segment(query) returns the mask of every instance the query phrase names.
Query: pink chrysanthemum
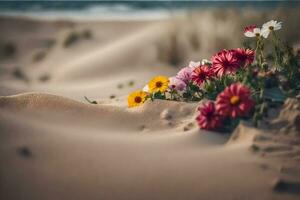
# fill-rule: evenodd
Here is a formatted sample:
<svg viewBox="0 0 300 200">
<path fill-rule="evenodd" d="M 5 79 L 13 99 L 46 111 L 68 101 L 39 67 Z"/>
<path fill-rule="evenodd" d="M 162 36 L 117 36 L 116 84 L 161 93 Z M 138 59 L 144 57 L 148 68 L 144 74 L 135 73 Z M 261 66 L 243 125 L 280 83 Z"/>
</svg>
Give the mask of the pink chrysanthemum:
<svg viewBox="0 0 300 200">
<path fill-rule="evenodd" d="M 221 127 L 222 125 L 222 121 L 223 121 L 221 116 L 217 114 L 214 102 L 210 102 L 212 101 L 205 103 L 200 107 L 198 109 L 199 113 L 200 112 L 196 119 L 200 128 L 202 129 L 213 130 Z"/>
<path fill-rule="evenodd" d="M 240 63 L 241 66 L 249 65 L 250 64 L 254 61 L 254 57 L 255 53 L 254 51 L 250 49 L 238 48 L 234 50 L 235 53 L 237 58 Z"/>
<path fill-rule="evenodd" d="M 233 74 L 240 66 L 240 64 L 236 56 L 234 51 L 230 50 L 222 50 L 222 51 L 216 54 L 212 57 L 212 67 L 211 69 L 215 74 L 216 75 L 220 77 L 221 76 L 229 74 Z"/>
<path fill-rule="evenodd" d="M 176 90 L 181 91 L 185 90 L 187 85 L 186 84 L 185 82 L 180 79 L 179 79 L 176 77 L 170 77 L 169 80 L 170 80 L 169 84 L 169 88 L 172 89 Z"/>
<path fill-rule="evenodd" d="M 194 69 L 191 75 L 191 79 L 199 86 L 204 82 L 212 77 L 213 74 L 209 67 L 206 65 L 201 65 L 195 68 Z"/>
<path fill-rule="evenodd" d="M 189 67 L 185 67 L 183 68 L 178 72 L 176 77 L 181 80 L 185 82 L 187 84 L 191 79 L 191 75 L 193 71 L 193 68 Z"/>
<path fill-rule="evenodd" d="M 245 86 L 240 83 L 234 83 L 228 87 L 222 92 L 217 96 L 216 103 L 216 109 L 218 113 L 222 116 L 235 118 L 240 116 L 244 116 L 248 114 L 254 106 L 254 102 L 251 98 L 251 92 L 249 88 Z"/>
</svg>

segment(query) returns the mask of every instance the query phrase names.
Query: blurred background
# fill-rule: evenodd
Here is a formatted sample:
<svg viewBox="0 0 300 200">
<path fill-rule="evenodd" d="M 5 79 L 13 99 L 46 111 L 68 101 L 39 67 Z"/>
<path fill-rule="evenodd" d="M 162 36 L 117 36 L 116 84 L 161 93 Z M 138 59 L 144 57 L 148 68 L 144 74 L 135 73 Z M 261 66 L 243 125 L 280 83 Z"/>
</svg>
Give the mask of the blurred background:
<svg viewBox="0 0 300 200">
<path fill-rule="evenodd" d="M 116 94 L 125 95 L 134 89 L 141 88 L 151 76 L 159 74 L 172 75 L 191 60 L 197 61 L 205 58 L 209 59 L 213 54 L 222 49 L 239 47 L 248 40 L 243 36 L 243 30 L 246 25 L 253 24 L 260 26 L 265 22 L 272 19 L 283 21 L 283 29 L 279 32 L 285 41 L 298 48 L 300 44 L 300 14 L 298 1 L 141 1 L 0 1 L 0 95 L 7 95 L 31 91 L 48 92 L 62 95 L 81 100 L 84 94 L 96 98 L 100 96 L 95 91 L 101 91 L 101 98 L 115 98 Z"/>
</svg>

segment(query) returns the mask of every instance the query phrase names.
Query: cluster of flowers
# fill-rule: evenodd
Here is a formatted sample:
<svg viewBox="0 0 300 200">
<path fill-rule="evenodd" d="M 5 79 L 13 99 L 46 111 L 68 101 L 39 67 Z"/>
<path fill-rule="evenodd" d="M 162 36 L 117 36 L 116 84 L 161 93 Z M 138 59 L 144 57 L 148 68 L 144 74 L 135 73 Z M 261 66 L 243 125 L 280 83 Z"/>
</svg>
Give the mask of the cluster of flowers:
<svg viewBox="0 0 300 200">
<path fill-rule="evenodd" d="M 274 20 L 272 20 L 268 22 L 264 24 L 263 24 L 262 28 L 259 28 L 255 25 L 251 25 L 246 27 L 244 31 L 244 35 L 247 37 L 257 37 L 261 36 L 265 38 L 268 38 L 269 34 L 273 31 L 276 31 L 282 28 L 282 22 L 278 22 Z"/>
<path fill-rule="evenodd" d="M 251 118 L 255 121 L 261 118 L 266 109 L 268 100 L 265 96 L 267 85 L 265 80 L 269 80 L 271 75 L 275 76 L 275 82 L 272 86 L 279 88 L 281 81 L 277 77 L 283 77 L 287 74 L 291 75 L 293 71 L 295 79 L 299 79 L 299 68 L 298 63 L 294 64 L 290 70 L 282 69 L 283 65 L 289 65 L 296 57 L 293 53 L 287 52 L 285 58 L 285 53 L 280 50 L 280 41 L 274 31 L 281 29 L 281 22 L 271 20 L 263 25 L 262 28 L 257 28 L 256 25 L 251 25 L 245 28 L 244 35 L 247 37 L 256 37 L 255 48 L 240 48 L 228 50 L 223 50 L 212 56 L 211 60 L 204 59 L 200 62 L 190 62 L 188 66 L 183 68 L 174 77 L 159 76 L 155 77 L 141 90 L 134 92 L 128 96 L 128 102 L 129 108 L 143 104 L 148 99 L 160 99 L 180 101 L 199 101 L 203 99 L 207 100 L 198 107 L 199 114 L 196 119 L 201 129 L 212 130 L 221 130 L 226 129 L 226 125 L 230 128 L 234 127 L 240 119 L 247 119 Z M 273 34 L 274 54 L 274 67 L 269 66 L 264 55 L 264 42 L 270 34 Z M 294 77 L 285 77 L 287 79 Z"/>
</svg>

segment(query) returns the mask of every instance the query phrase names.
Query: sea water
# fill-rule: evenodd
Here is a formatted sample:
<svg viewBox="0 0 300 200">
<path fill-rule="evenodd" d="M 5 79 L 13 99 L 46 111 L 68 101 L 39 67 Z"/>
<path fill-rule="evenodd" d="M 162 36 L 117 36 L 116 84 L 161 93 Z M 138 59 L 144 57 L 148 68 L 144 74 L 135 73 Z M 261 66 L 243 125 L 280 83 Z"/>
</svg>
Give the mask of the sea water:
<svg viewBox="0 0 300 200">
<path fill-rule="evenodd" d="M 119 20 L 128 20 L 132 19 L 137 20 L 139 19 L 144 20 L 151 19 L 149 20 L 167 18 L 175 14 L 183 14 L 194 9 L 221 8 L 226 8 L 233 7 L 238 9 L 248 7 L 254 7 L 257 9 L 273 9 L 280 6 L 296 6 L 300 5 L 300 2 L 296 1 L 219 1 L 187 1 L 189 0 L 181 1 L 161 1 L 157 0 L 147 1 L 143 0 L 137 1 L 87 1 L 89 0 L 81 1 L 73 1 L 69 0 L 61 1 L 45 1 L 41 0 L 37 1 L 4 1 L 0 0 L 0 15 L 35 17 L 51 19 L 61 18 L 66 19 L 89 19 L 87 20 L 96 19 L 105 19 L 110 20 L 114 19 Z"/>
</svg>

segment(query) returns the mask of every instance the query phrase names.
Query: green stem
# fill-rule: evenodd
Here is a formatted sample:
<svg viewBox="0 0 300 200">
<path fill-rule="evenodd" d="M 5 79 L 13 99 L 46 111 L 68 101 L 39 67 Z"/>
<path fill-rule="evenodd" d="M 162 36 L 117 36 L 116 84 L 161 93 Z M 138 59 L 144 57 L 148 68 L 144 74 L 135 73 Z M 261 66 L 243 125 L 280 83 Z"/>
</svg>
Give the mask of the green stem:
<svg viewBox="0 0 300 200">
<path fill-rule="evenodd" d="M 276 31 L 272 31 L 272 42 L 274 47 L 275 61 L 275 66 L 277 71 L 282 67 L 283 63 L 283 54 L 281 48 L 280 40 L 275 32 Z"/>
<path fill-rule="evenodd" d="M 257 41 L 256 42 L 256 48 L 255 50 L 257 55 L 256 56 L 256 60 L 260 68 L 263 69 L 264 56 L 263 49 L 264 51 L 264 47 L 263 38 L 260 36 L 256 37 Z"/>
</svg>

